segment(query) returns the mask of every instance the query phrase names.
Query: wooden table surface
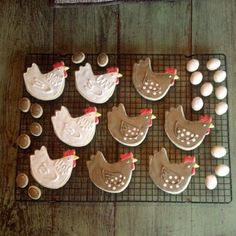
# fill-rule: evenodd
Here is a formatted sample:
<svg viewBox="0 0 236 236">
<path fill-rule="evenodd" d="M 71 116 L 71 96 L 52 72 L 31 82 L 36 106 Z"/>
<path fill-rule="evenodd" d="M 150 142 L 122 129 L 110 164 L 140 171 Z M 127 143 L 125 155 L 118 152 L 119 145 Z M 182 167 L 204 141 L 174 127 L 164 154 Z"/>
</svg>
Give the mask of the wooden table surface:
<svg viewBox="0 0 236 236">
<path fill-rule="evenodd" d="M 236 235 L 236 226 L 235 222 L 236 212 L 236 169 L 235 146 L 236 134 L 235 110 L 236 91 L 235 87 L 236 69 L 235 65 L 236 59 L 236 0 L 194 0 L 158 1 L 154 3 L 139 3 L 108 6 L 82 6 L 75 8 L 54 9 L 49 7 L 47 0 L 27 1 L 2 0 L 0 10 L 0 110 L 1 139 L 0 174 L 0 235 L 27 235 L 34 236 L 45 235 L 108 236 L 112 235 L 123 236 L 129 235 L 162 236 L 176 235 L 187 236 L 219 236 Z M 14 202 L 14 190 L 17 150 L 15 146 L 15 141 L 19 131 L 19 124 L 20 112 L 16 109 L 18 100 L 21 96 L 23 87 L 22 78 L 22 71 L 24 67 L 24 58 L 27 53 L 70 53 L 77 50 L 82 50 L 87 53 L 98 53 L 102 51 L 109 53 L 177 53 L 185 54 L 200 53 L 223 53 L 227 55 L 228 69 L 229 104 L 232 176 L 233 188 L 233 201 L 229 204 L 190 204 L 140 203 L 64 203 Z"/>
</svg>

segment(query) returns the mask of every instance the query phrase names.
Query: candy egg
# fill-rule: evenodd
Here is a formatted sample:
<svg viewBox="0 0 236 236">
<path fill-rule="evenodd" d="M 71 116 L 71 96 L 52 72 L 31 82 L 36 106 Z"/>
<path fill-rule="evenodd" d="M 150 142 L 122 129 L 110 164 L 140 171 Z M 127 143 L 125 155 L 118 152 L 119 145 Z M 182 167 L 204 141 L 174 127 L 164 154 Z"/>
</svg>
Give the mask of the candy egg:
<svg viewBox="0 0 236 236">
<path fill-rule="evenodd" d="M 222 146 L 217 146 L 219 145 L 215 146 L 211 148 L 211 155 L 216 158 L 221 158 L 225 156 L 226 154 L 226 149 Z"/>
<path fill-rule="evenodd" d="M 203 76 L 201 72 L 197 71 L 196 71 L 192 73 L 190 77 L 190 81 L 192 85 L 196 85 L 200 84 L 203 78 Z"/>
<path fill-rule="evenodd" d="M 197 111 L 201 110 L 204 104 L 202 98 L 200 97 L 196 97 L 194 98 L 193 99 L 191 105 L 192 105 L 192 109 L 196 111 Z"/>
<path fill-rule="evenodd" d="M 216 83 L 220 83 L 224 81 L 226 78 L 226 72 L 222 70 L 218 70 L 214 73 L 213 78 Z"/>
<path fill-rule="evenodd" d="M 217 104 L 215 108 L 215 111 L 217 115 L 222 115 L 226 113 L 228 109 L 228 104 L 224 102 L 221 102 Z"/>
<path fill-rule="evenodd" d="M 26 97 L 22 97 L 19 101 L 18 106 L 21 111 L 26 113 L 27 112 L 29 111 L 31 103 L 29 99 Z"/>
<path fill-rule="evenodd" d="M 208 189 L 211 190 L 215 189 L 217 185 L 217 179 L 215 175 L 208 175 L 205 179 L 205 184 Z"/>
<path fill-rule="evenodd" d="M 213 85 L 211 83 L 207 82 L 205 83 L 201 86 L 201 87 L 200 91 L 201 95 L 205 97 L 210 96 L 213 91 Z"/>
<path fill-rule="evenodd" d="M 19 188 L 25 188 L 28 184 L 29 180 L 28 176 L 24 173 L 19 173 L 16 178 L 16 183 Z"/>
<path fill-rule="evenodd" d="M 78 52 L 72 55 L 72 62 L 76 64 L 82 63 L 83 62 L 85 58 L 85 54 L 82 52 Z"/>
<path fill-rule="evenodd" d="M 32 104 L 32 105 L 30 109 L 31 115 L 35 118 L 40 118 L 43 114 L 43 110 L 42 106 L 36 103 Z"/>
<path fill-rule="evenodd" d="M 100 67 L 104 67 L 108 64 L 109 60 L 108 55 L 104 53 L 100 53 L 97 58 L 97 63 Z"/>
<path fill-rule="evenodd" d="M 30 126 L 30 131 L 32 135 L 36 136 L 40 136 L 42 133 L 42 126 L 37 122 L 33 122 Z"/>
<path fill-rule="evenodd" d="M 221 63 L 219 59 L 215 58 L 210 58 L 212 59 L 208 60 L 207 65 L 206 65 L 208 70 L 212 71 L 218 69 L 220 67 Z"/>
<path fill-rule="evenodd" d="M 224 177 L 228 175 L 230 171 L 229 167 L 228 166 L 224 164 L 222 164 L 218 165 L 215 169 L 215 174 L 220 177 Z"/>
<path fill-rule="evenodd" d="M 192 72 L 196 71 L 199 67 L 199 61 L 196 59 L 192 59 L 188 61 L 186 68 L 188 72 Z"/>
<path fill-rule="evenodd" d="M 17 143 L 20 148 L 22 149 L 26 149 L 30 146 L 31 142 L 31 141 L 30 137 L 26 134 L 21 134 L 17 139 Z"/>
<path fill-rule="evenodd" d="M 33 186 L 33 185 L 29 187 L 28 190 L 28 194 L 30 198 L 34 200 L 38 200 L 41 196 L 41 191 L 37 186 Z"/>
<path fill-rule="evenodd" d="M 217 99 L 221 100 L 224 99 L 227 95 L 227 88 L 224 86 L 220 86 L 215 89 L 215 94 L 217 98 Z"/>
</svg>

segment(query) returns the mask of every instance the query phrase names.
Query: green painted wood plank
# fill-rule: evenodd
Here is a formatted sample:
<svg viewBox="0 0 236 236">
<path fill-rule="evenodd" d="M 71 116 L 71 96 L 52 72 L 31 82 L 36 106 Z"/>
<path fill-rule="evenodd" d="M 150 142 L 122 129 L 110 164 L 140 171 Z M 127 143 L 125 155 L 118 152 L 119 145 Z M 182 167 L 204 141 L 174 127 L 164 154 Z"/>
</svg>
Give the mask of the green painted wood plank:
<svg viewBox="0 0 236 236">
<path fill-rule="evenodd" d="M 76 8 L 67 8 L 55 9 L 54 32 L 54 49 L 55 53 L 65 53 L 72 52 L 80 50 L 86 53 L 98 53 L 102 51 L 109 53 L 117 53 L 117 43 L 118 31 L 117 27 L 118 13 L 118 6 L 81 6 Z"/>
<path fill-rule="evenodd" d="M 212 0 L 206 1 L 201 1 L 193 0 L 192 33 L 192 39 L 193 53 L 220 52 L 226 54 L 227 58 L 228 72 L 228 77 L 227 75 L 229 92 L 228 96 L 229 102 L 229 116 L 231 157 L 233 194 L 233 201 L 228 205 L 208 205 L 210 206 L 200 205 L 192 205 L 192 235 L 207 235 L 209 236 L 222 235 L 226 236 L 235 234 L 236 230 L 236 226 L 234 220 L 236 213 L 236 203 L 235 199 L 236 193 L 236 171 L 235 173 L 236 159 L 234 158 L 236 151 L 236 147 L 233 141 L 236 139 L 236 135 L 234 131 L 236 129 L 236 125 L 234 120 L 236 115 L 234 101 L 236 100 L 235 79 L 236 71 L 235 64 L 236 58 L 235 54 L 236 46 L 236 28 L 234 23 L 236 19 L 235 13 L 236 9 L 236 4 L 235 0 L 229 1 Z M 223 160 L 219 161 L 223 163 Z"/>
<path fill-rule="evenodd" d="M 25 5 L 22 1 L 1 1 L 0 16 L 0 28 L 1 32 L 0 37 L 0 53 L 1 57 L 0 70 L 0 110 L 1 114 L 0 118 L 1 134 L 0 183 L 0 218 L 1 220 L 0 235 L 39 235 L 42 228 L 48 229 L 52 221 L 50 216 L 51 210 L 44 207 L 40 207 L 36 204 L 30 205 L 23 203 L 18 204 L 14 202 L 15 169 L 16 167 L 17 150 L 15 146 L 15 141 L 18 135 L 19 127 L 19 121 L 20 113 L 17 108 L 18 100 L 21 96 L 23 87 L 22 76 L 24 65 L 24 59 L 26 54 L 30 52 L 37 52 L 52 51 L 52 21 L 53 19 L 51 10 L 47 5 L 45 0 L 33 1 L 29 4 Z"/>
<path fill-rule="evenodd" d="M 120 6 L 120 26 L 119 49 L 120 53 L 178 53 L 191 54 L 191 1 L 161 1 L 156 3 L 134 4 L 124 4 Z M 117 203 L 116 208 L 116 235 L 120 236 L 133 235 L 143 235 L 151 236 L 155 235 L 162 236 L 183 235 L 187 236 L 191 235 L 191 204 L 143 203 L 138 204 L 130 203 Z"/>
</svg>

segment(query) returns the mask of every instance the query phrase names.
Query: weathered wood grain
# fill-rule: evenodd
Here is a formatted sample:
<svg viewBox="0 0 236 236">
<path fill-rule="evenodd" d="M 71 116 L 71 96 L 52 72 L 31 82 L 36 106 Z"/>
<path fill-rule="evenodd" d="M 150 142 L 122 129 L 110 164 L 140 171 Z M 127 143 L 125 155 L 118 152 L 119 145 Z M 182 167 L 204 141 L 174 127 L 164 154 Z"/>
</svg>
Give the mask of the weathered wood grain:
<svg viewBox="0 0 236 236">
<path fill-rule="evenodd" d="M 235 234 L 236 230 L 236 226 L 234 220 L 236 213 L 236 203 L 235 199 L 236 193 L 236 176 L 235 171 L 236 161 L 235 157 L 236 149 L 234 142 L 236 139 L 236 135 L 234 131 L 236 129 L 235 118 L 236 114 L 235 109 L 235 102 L 236 97 L 235 92 L 235 81 L 236 69 L 234 65 L 236 60 L 235 50 L 236 52 L 236 28 L 234 23 L 236 19 L 235 13 L 236 9 L 236 4 L 235 0 L 229 1 L 212 0 L 208 1 L 201 1 L 193 0 L 192 17 L 192 41 L 193 53 L 216 53 L 220 52 L 226 54 L 227 58 L 228 72 L 227 81 L 228 79 L 229 96 L 228 94 L 229 102 L 230 141 L 231 167 L 233 190 L 233 201 L 228 205 L 207 205 L 209 206 L 201 205 L 192 205 L 192 235 L 206 235 L 210 236 L 217 235 L 222 235 L 226 236 Z"/>
<path fill-rule="evenodd" d="M 16 151 L 15 142 L 19 129 L 19 121 L 20 113 L 17 108 L 18 99 L 22 96 L 22 76 L 24 65 L 25 54 L 31 52 L 37 52 L 52 51 L 52 13 L 45 0 L 35 1 L 31 1 L 30 4 L 25 5 L 26 1 L 8 1 L 1 1 L 0 14 L 0 53 L 1 57 L 0 70 L 0 109 L 1 141 L 0 145 L 1 149 L 0 166 L 0 223 L 0 235 L 38 235 L 42 232 L 48 231 L 51 224 L 51 208 L 41 207 L 37 204 L 27 204 L 23 203 L 17 204 L 14 201 L 14 189 L 16 161 Z"/>
<path fill-rule="evenodd" d="M 120 5 L 120 26 L 119 49 L 121 53 L 176 53 L 191 54 L 191 1 L 161 1 L 156 3 L 130 4 Z M 177 235 L 191 235 L 191 204 L 185 204 L 145 203 L 136 204 L 132 203 L 117 203 L 116 212 L 116 235 L 120 236 L 137 235 L 153 236 L 154 235 L 162 236 Z"/>
<path fill-rule="evenodd" d="M 118 30 L 117 26 L 118 20 L 118 6 L 98 6 L 87 6 L 83 7 L 67 8 L 55 9 L 54 30 L 54 49 L 55 53 L 63 53 L 74 52 L 80 50 L 84 51 L 86 53 L 98 53 L 102 51 L 109 53 L 117 53 L 117 44 Z"/>
</svg>

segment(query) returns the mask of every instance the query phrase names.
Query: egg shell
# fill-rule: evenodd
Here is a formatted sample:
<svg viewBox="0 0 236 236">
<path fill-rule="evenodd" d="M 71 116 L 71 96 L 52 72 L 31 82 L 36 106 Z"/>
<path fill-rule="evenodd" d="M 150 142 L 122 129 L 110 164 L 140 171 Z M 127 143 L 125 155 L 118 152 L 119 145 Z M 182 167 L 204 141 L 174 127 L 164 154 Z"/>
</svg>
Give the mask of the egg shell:
<svg viewBox="0 0 236 236">
<path fill-rule="evenodd" d="M 214 73 L 213 78 L 216 83 L 220 83 L 224 81 L 226 79 L 226 75 L 227 75 L 225 71 L 223 70 L 218 70 Z"/>
<path fill-rule="evenodd" d="M 206 65 L 208 70 L 212 71 L 218 69 L 220 67 L 221 63 L 221 61 L 217 58 L 210 58 L 212 59 L 208 60 L 207 65 Z"/>
<path fill-rule="evenodd" d="M 224 86 L 220 86 L 215 89 L 215 94 L 217 98 L 217 99 L 221 100 L 224 99 L 227 95 L 227 88 Z"/>
<path fill-rule="evenodd" d="M 222 115 L 226 113 L 228 109 L 228 104 L 224 102 L 221 102 L 217 104 L 215 108 L 215 111 L 217 115 Z"/>
<path fill-rule="evenodd" d="M 220 177 L 224 177 L 228 175 L 230 171 L 230 170 L 229 166 L 228 166 L 224 164 L 222 164 L 218 165 L 215 169 L 215 174 Z"/>
<path fill-rule="evenodd" d="M 208 189 L 211 190 L 215 189 L 217 185 L 217 179 L 215 175 L 208 175 L 205 179 L 205 184 Z"/>
<path fill-rule="evenodd" d="M 192 105 L 192 109 L 195 111 L 197 111 L 201 110 L 204 104 L 202 98 L 200 97 L 196 97 L 194 98 L 193 99 L 191 105 Z"/>
<path fill-rule="evenodd" d="M 190 81 L 192 85 L 197 85 L 201 83 L 203 78 L 203 76 L 201 72 L 200 71 L 196 71 L 192 73 L 190 77 Z"/>
<path fill-rule="evenodd" d="M 188 61 L 186 68 L 188 72 L 192 72 L 196 71 L 199 67 L 199 61 L 196 59 L 192 59 Z"/>
<path fill-rule="evenodd" d="M 201 87 L 200 92 L 202 96 L 206 97 L 211 95 L 213 91 L 213 85 L 211 83 L 207 82 L 205 82 Z"/>
<path fill-rule="evenodd" d="M 219 146 L 217 145 L 211 148 L 211 155 L 216 158 L 221 158 L 225 156 L 227 152 L 226 150 L 223 146 Z"/>
</svg>

